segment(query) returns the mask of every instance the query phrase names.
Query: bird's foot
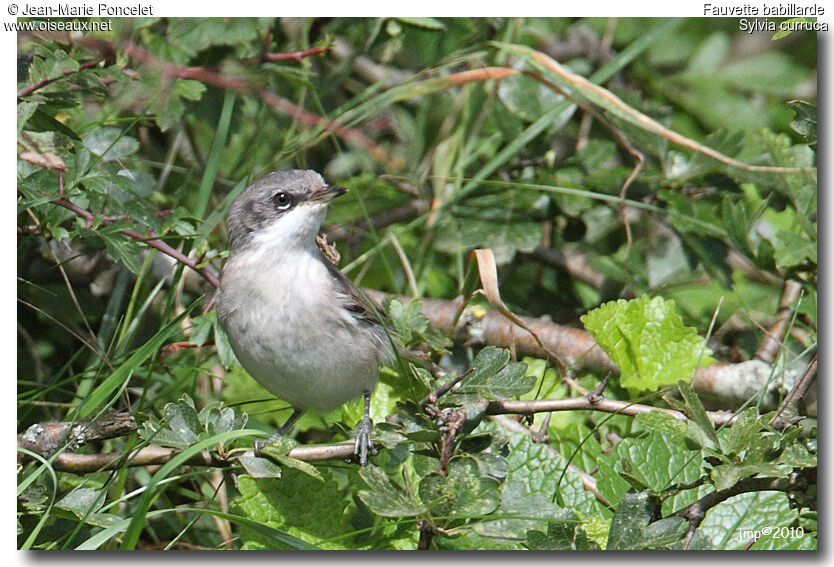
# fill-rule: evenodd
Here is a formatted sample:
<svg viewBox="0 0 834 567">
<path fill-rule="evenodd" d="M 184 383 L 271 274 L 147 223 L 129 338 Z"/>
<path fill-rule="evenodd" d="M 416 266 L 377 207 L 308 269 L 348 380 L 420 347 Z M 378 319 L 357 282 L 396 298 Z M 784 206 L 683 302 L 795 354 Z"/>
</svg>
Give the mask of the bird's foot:
<svg viewBox="0 0 834 567">
<path fill-rule="evenodd" d="M 256 440 L 254 443 L 254 454 L 257 458 L 261 456 L 261 450 L 275 441 L 283 435 L 282 433 L 273 436 L 265 440 Z"/>
<path fill-rule="evenodd" d="M 360 422 L 357 427 L 354 451 L 355 456 L 359 457 L 359 464 L 363 467 L 368 464 L 368 454 L 376 455 L 377 452 L 371 440 L 370 435 L 373 429 L 373 424 L 369 416 L 365 416 Z"/>
</svg>

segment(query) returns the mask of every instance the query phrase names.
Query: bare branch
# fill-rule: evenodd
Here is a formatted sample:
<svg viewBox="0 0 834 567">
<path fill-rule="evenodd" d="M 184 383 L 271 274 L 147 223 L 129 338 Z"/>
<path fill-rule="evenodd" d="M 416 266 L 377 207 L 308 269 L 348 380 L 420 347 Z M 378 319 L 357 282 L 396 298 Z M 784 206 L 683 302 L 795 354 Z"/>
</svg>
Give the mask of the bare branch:
<svg viewBox="0 0 834 567">
<path fill-rule="evenodd" d="M 64 422 L 52 420 L 34 424 L 25 431 L 17 436 L 18 447 L 24 448 L 45 457 L 49 457 L 61 447 L 68 444 L 71 448 L 77 448 L 91 441 L 114 438 L 127 435 L 137 430 L 137 425 L 133 416 L 126 411 L 116 413 L 106 413 L 94 421 L 88 419 L 75 422 Z M 21 462 L 27 457 L 20 453 Z"/>
<path fill-rule="evenodd" d="M 778 312 L 772 325 L 766 331 L 761 344 L 754 357 L 768 364 L 773 364 L 780 350 L 789 328 L 797 302 L 801 294 L 802 288 L 801 284 L 793 280 L 787 280 L 784 285 L 778 308 Z"/>
</svg>

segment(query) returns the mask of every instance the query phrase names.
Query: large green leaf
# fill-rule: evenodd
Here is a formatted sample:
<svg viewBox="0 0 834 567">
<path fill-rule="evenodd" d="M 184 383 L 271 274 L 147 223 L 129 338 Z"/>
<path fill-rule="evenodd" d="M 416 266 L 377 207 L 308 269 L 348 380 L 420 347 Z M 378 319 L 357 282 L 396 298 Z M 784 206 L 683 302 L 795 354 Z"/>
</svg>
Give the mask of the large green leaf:
<svg viewBox="0 0 834 567">
<path fill-rule="evenodd" d="M 692 378 L 697 367 L 707 365 L 714 361 L 710 350 L 694 328 L 684 326 L 681 317 L 676 311 L 674 301 L 645 295 L 635 300 L 618 300 L 604 304 L 581 317 L 583 324 L 620 369 L 620 382 L 624 387 L 634 390 L 649 390 Z"/>
</svg>

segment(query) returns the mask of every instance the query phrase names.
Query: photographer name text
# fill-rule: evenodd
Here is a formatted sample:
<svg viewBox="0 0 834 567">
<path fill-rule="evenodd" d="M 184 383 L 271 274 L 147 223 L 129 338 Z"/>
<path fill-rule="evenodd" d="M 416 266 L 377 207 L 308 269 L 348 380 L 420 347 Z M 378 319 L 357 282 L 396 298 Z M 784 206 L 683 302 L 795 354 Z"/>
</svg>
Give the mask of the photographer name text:
<svg viewBox="0 0 834 567">
<path fill-rule="evenodd" d="M 94 4 L 79 4 L 59 3 L 54 5 L 35 5 L 25 4 L 17 15 L 25 17 L 74 17 L 153 16 L 154 12 L 154 6 L 142 4 L 123 5 L 102 3 Z"/>
</svg>

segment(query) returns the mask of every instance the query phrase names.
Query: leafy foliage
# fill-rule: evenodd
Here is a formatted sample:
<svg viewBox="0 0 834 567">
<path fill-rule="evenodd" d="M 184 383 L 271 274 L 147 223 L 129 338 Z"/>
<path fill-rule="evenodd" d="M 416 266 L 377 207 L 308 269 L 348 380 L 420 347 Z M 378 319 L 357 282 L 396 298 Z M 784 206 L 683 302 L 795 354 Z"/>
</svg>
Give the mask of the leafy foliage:
<svg viewBox="0 0 834 567">
<path fill-rule="evenodd" d="M 671 384 L 691 377 L 697 367 L 710 365 L 714 360 L 695 330 L 684 326 L 681 318 L 675 310 L 675 304 L 660 297 L 652 298 L 645 295 L 635 300 L 609 302 L 583 315 L 581 319 L 586 328 L 620 368 L 620 381 L 623 386 L 635 390 L 648 390 Z"/>
<path fill-rule="evenodd" d="M 393 18 L 370 19 L 114 18 L 112 31 L 58 37 L 19 34 L 17 112 L 18 322 L 18 443 L 59 422 L 71 423 L 73 433 L 47 451 L 19 448 L 18 536 L 21 549 L 178 548 L 328 549 L 817 549 L 817 433 L 815 397 L 781 403 L 817 367 L 817 164 L 816 35 L 795 31 L 789 40 L 757 42 L 730 20 Z M 334 460 L 308 461 L 303 449 L 323 444 L 342 452 L 364 410 L 360 399 L 327 414 L 307 413 L 292 434 L 255 456 L 252 441 L 284 421 L 291 410 L 244 374 L 210 307 L 217 276 L 227 255 L 223 220 L 235 196 L 269 170 L 310 167 L 350 191 L 331 206 L 326 232 L 337 244 L 343 270 L 363 287 L 391 294 L 381 304 L 402 355 L 394 368 L 384 368 L 371 407 L 377 453 L 366 469 Z M 473 248 L 492 248 L 506 307 L 543 331 L 535 342 L 521 327 L 498 327 L 467 265 Z M 740 394 L 728 401 L 697 377 L 756 359 L 771 369 L 761 384 L 732 383 Z M 111 408 L 129 410 L 138 422 L 136 433 L 96 438 L 91 433 Z M 544 411 L 542 403 L 573 402 L 572 411 Z M 604 375 L 617 367 L 620 379 L 596 393 Z M 613 363 L 592 349 L 579 319 Z"/>
</svg>

